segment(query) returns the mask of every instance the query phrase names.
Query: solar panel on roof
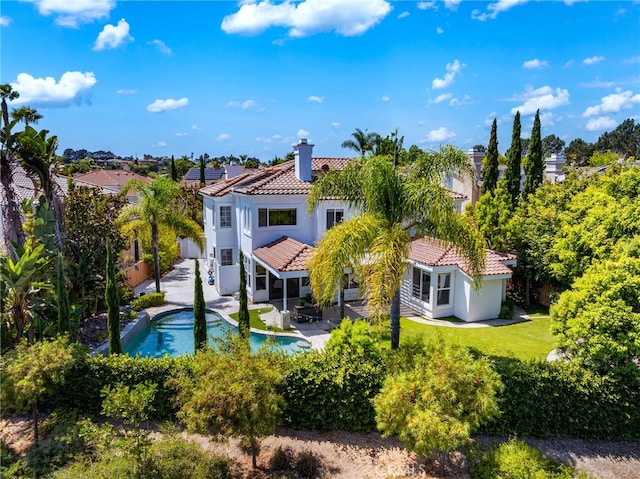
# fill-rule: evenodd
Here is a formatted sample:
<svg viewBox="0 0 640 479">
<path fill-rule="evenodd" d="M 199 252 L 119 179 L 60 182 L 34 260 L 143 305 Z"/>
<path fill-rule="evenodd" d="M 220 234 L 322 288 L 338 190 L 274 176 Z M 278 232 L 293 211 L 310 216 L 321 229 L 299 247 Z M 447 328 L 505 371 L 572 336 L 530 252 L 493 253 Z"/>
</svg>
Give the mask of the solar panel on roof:
<svg viewBox="0 0 640 479">
<path fill-rule="evenodd" d="M 205 181 L 216 180 L 220 179 L 224 174 L 225 169 L 219 168 L 221 169 L 206 168 L 204 169 L 205 177 Z M 185 180 L 200 180 L 200 168 L 192 168 L 188 170 L 185 176 Z"/>
</svg>

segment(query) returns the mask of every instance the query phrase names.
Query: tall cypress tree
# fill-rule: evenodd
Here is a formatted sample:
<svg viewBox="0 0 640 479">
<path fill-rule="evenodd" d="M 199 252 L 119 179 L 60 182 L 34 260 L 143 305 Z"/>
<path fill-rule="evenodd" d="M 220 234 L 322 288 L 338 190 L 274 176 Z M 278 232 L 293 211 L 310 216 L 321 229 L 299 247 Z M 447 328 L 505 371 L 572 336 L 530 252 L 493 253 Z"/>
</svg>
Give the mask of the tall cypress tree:
<svg viewBox="0 0 640 479">
<path fill-rule="evenodd" d="M 120 338 L 119 298 L 116 280 L 115 267 L 111 245 L 109 240 L 107 240 L 106 280 L 105 295 L 108 313 L 108 318 L 107 323 L 109 339 L 109 354 L 122 354 L 122 349 Z"/>
<path fill-rule="evenodd" d="M 204 157 L 202 156 L 200 156 L 200 186 L 205 186 L 205 166 Z"/>
<path fill-rule="evenodd" d="M 515 116 L 514 120 L 511 145 L 508 152 L 507 159 L 507 167 L 504 175 L 504 179 L 507 189 L 507 191 L 511 198 L 512 205 L 514 208 L 517 204 L 520 191 L 521 169 L 521 158 L 522 154 L 521 141 L 521 133 L 520 112 L 518 111 Z"/>
<path fill-rule="evenodd" d="M 499 158 L 497 134 L 497 121 L 495 117 L 492 125 L 490 139 L 487 152 L 482 170 L 482 181 L 481 194 L 494 190 L 497 184 L 499 173 L 499 167 L 498 169 L 499 162 L 498 158 Z"/>
<path fill-rule="evenodd" d="M 69 298 L 65 274 L 64 271 L 64 262 L 62 253 L 58 253 L 57 258 L 57 274 L 56 295 L 58 314 L 58 334 L 64 334 L 70 332 L 70 324 L 69 320 L 70 312 Z"/>
<path fill-rule="evenodd" d="M 178 178 L 177 172 L 175 164 L 174 156 L 172 155 L 171 159 L 170 170 L 171 179 L 177 182 Z"/>
<path fill-rule="evenodd" d="M 537 188 L 542 184 L 544 171 L 543 152 L 541 134 L 541 127 L 539 115 L 539 109 L 535 117 L 529 147 L 529 155 L 528 160 L 525 166 L 525 177 L 522 194 L 522 197 L 525 198 L 530 194 L 534 193 Z"/>
<path fill-rule="evenodd" d="M 199 260 L 195 258 L 195 280 L 194 303 L 194 346 L 195 352 L 205 348 L 207 343 L 206 318 L 204 297 L 199 265 Z"/>
<path fill-rule="evenodd" d="M 240 252 L 239 260 L 240 266 L 240 279 L 239 302 L 238 325 L 238 330 L 240 335 L 243 339 L 248 340 L 250 331 L 250 318 L 248 308 L 246 281 L 246 273 L 244 265 L 244 256 L 241 250 Z"/>
</svg>

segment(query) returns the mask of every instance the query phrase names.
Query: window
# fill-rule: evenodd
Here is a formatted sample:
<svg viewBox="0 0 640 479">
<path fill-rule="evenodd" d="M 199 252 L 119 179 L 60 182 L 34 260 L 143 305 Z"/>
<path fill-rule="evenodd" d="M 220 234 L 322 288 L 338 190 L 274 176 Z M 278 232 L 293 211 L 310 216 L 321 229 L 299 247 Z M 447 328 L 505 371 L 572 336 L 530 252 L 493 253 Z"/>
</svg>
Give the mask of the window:
<svg viewBox="0 0 640 479">
<path fill-rule="evenodd" d="M 215 224 L 216 226 L 215 219 L 215 205 L 214 205 L 211 210 L 212 223 L 212 229 L 215 229 Z"/>
<path fill-rule="evenodd" d="M 450 303 L 450 291 L 451 287 L 450 285 L 451 277 L 451 273 L 447 273 L 438 275 L 437 294 L 437 305 L 446 305 Z"/>
<path fill-rule="evenodd" d="M 328 209 L 326 212 L 326 229 L 328 230 L 334 226 L 338 223 L 342 221 L 344 214 L 344 209 Z"/>
<path fill-rule="evenodd" d="M 413 279 L 412 296 L 417 298 L 424 302 L 429 303 L 430 299 L 431 275 L 427 272 L 417 268 L 413 268 Z"/>
<path fill-rule="evenodd" d="M 221 206 L 220 209 L 220 227 L 223 228 L 230 228 L 231 226 L 231 206 Z"/>
<path fill-rule="evenodd" d="M 251 226 L 250 208 L 248 207 L 244 207 L 243 210 L 243 228 L 245 232 L 250 232 Z"/>
<path fill-rule="evenodd" d="M 266 290 L 266 269 L 261 265 L 257 263 L 256 264 L 256 274 L 255 272 L 256 280 L 256 285 L 255 289 L 258 290 Z"/>
<path fill-rule="evenodd" d="M 297 224 L 297 211 L 295 208 L 289 209 L 276 209 L 258 208 L 259 222 L 259 227 L 274 226 L 289 226 Z"/>
<path fill-rule="evenodd" d="M 220 260 L 221 258 L 220 265 L 223 266 L 228 266 L 233 265 L 233 249 L 221 249 L 220 252 Z"/>
<path fill-rule="evenodd" d="M 343 285 L 344 289 L 355 289 L 359 288 L 359 284 L 354 274 L 352 273 L 345 273 L 343 276 Z"/>
<path fill-rule="evenodd" d="M 307 276 L 303 277 L 302 278 L 302 287 L 309 287 L 310 285 L 310 278 Z"/>
<path fill-rule="evenodd" d="M 248 256 L 243 256 L 244 262 L 245 274 L 246 284 L 247 284 L 250 289 L 251 287 L 251 267 L 250 269 L 251 264 L 251 260 Z"/>
</svg>

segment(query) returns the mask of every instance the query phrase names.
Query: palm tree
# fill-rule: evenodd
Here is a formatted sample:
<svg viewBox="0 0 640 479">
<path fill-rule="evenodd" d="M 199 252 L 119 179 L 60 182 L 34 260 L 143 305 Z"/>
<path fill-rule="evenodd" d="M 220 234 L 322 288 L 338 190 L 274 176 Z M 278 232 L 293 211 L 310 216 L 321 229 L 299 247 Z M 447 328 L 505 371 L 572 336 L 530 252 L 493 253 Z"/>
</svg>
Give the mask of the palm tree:
<svg viewBox="0 0 640 479">
<path fill-rule="evenodd" d="M 24 131 L 16 136 L 15 152 L 22 165 L 35 184 L 43 193 L 55 218 L 55 234 L 58 251 L 63 251 L 65 233 L 66 229 L 64 211 L 60 189 L 55 179 L 55 172 L 57 160 L 55 153 L 58 143 L 56 135 L 47 137 L 49 130 L 37 131 L 30 126 L 26 126 Z"/>
<path fill-rule="evenodd" d="M 180 237 L 192 239 L 203 251 L 204 247 L 204 237 L 202 229 L 197 223 L 190 219 L 187 213 L 175 207 L 176 203 L 180 196 L 180 187 L 168 177 L 161 177 L 148 184 L 138 180 L 131 180 L 121 189 L 121 194 L 125 195 L 132 190 L 137 191 L 138 203 L 125 206 L 116 223 L 122 226 L 123 232 L 130 237 L 135 237 L 137 232 L 149 226 L 153 256 L 156 291 L 160 293 L 160 268 L 158 251 L 159 247 L 159 226 L 166 226 Z"/>
<path fill-rule="evenodd" d="M 321 200 L 328 197 L 340 198 L 357 212 L 355 216 L 331 228 L 317 246 L 308 266 L 313 296 L 322 304 L 332 303 L 339 288 L 345 267 L 352 267 L 360 282 L 362 294 L 367 301 L 369 313 L 375 320 L 390 314 L 392 348 L 398 348 L 400 332 L 400 301 L 399 288 L 406 268 L 410 242 L 416 237 L 429 236 L 452 242 L 455 248 L 467 261 L 478 285 L 485 258 L 482 237 L 470 218 L 455 214 L 454 200 L 443 186 L 444 181 L 452 172 L 473 175 L 473 168 L 464 152 L 452 146 L 446 146 L 435 152 L 422 153 L 409 168 L 400 173 L 385 157 L 379 156 L 353 161 L 342 171 L 330 171 L 319 178 L 312 188 L 308 200 L 309 211 L 313 211 Z"/>
<path fill-rule="evenodd" d="M 2 229 L 4 250 L 16 262 L 18 258 L 12 246 L 12 242 L 20 247 L 24 245 L 26 239 L 22 224 L 22 218 L 18 199 L 13 188 L 13 147 L 15 136 L 10 132 L 15 122 L 9 123 L 9 118 L 7 102 L 18 98 L 19 93 L 13 90 L 10 84 L 1 84 L 0 89 L 2 116 L 2 128 L 0 132 L 0 176 L 1 190 L 0 203 L 2 211 Z"/>
<path fill-rule="evenodd" d="M 347 139 L 340 145 L 344 148 L 349 148 L 358 152 L 363 157 L 368 152 L 373 152 L 374 147 L 378 140 L 380 135 L 374 132 L 368 133 L 366 129 L 363 131 L 357 127 L 355 131 L 351 136 L 355 139 Z"/>
<path fill-rule="evenodd" d="M 43 116 L 37 112 L 37 110 L 27 106 L 23 106 L 18 108 L 14 108 L 11 113 L 11 118 L 18 122 L 22 121 L 25 123 L 25 127 L 30 125 L 30 123 L 37 124 L 39 120 L 43 118 Z"/>
</svg>

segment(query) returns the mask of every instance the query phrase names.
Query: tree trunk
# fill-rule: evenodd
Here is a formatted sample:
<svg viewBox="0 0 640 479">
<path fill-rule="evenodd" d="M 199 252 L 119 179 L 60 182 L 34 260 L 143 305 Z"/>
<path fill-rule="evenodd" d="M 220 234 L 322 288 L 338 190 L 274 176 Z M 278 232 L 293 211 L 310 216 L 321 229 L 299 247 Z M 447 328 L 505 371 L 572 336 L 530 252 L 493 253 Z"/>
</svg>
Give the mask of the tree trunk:
<svg viewBox="0 0 640 479">
<path fill-rule="evenodd" d="M 19 246 L 23 246 L 25 242 L 25 234 L 23 228 L 21 210 L 13 186 L 13 174 L 9 151 L 3 150 L 0 159 L 0 178 L 2 189 L 0 200 L 2 207 L 2 227 L 4 248 L 7 254 L 13 261 L 17 261 L 18 259 L 12 245 L 13 242 Z"/>
<path fill-rule="evenodd" d="M 530 279 L 528 275 L 525 278 L 525 295 L 524 302 L 527 307 L 530 305 Z"/>
<path fill-rule="evenodd" d="M 56 244 L 60 252 L 63 252 L 66 227 L 65 222 L 64 209 L 61 201 L 56 191 L 57 186 L 51 178 L 44 187 L 45 197 L 54 216 L 54 232 L 56 239 Z"/>
<path fill-rule="evenodd" d="M 341 285 L 340 290 L 340 315 L 339 322 L 340 322 L 344 319 L 345 315 L 345 300 L 344 289 L 344 285 Z"/>
<path fill-rule="evenodd" d="M 399 288 L 395 294 L 393 300 L 391 304 L 390 315 L 391 345 L 391 349 L 396 349 L 399 347 L 400 333 L 400 293 Z"/>
<path fill-rule="evenodd" d="M 252 460 L 252 467 L 253 469 L 257 469 L 257 449 L 256 445 L 255 445 L 252 440 L 251 448 Z"/>
<path fill-rule="evenodd" d="M 160 281 L 160 274 L 159 251 L 158 225 L 152 219 L 151 224 L 151 244 L 153 253 L 154 269 L 154 274 L 156 290 L 157 294 L 161 292 Z"/>
<path fill-rule="evenodd" d="M 34 445 L 37 446 L 39 441 L 38 426 L 38 420 L 39 416 L 38 412 L 37 403 L 36 401 L 32 406 L 33 421 L 34 435 Z"/>
</svg>

